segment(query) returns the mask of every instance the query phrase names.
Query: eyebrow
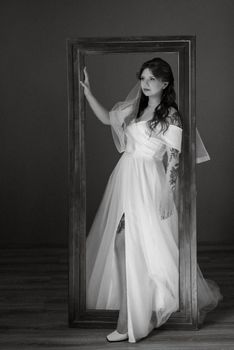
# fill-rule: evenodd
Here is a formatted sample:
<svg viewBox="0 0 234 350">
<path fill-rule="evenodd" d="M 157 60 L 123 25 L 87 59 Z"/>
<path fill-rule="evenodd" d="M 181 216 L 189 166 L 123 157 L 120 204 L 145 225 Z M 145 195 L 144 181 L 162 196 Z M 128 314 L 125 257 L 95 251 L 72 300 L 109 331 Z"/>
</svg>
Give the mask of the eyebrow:
<svg viewBox="0 0 234 350">
<path fill-rule="evenodd" d="M 150 75 L 149 77 L 154 77 L 155 79 L 154 75 Z M 145 77 L 142 73 L 141 77 Z"/>
</svg>

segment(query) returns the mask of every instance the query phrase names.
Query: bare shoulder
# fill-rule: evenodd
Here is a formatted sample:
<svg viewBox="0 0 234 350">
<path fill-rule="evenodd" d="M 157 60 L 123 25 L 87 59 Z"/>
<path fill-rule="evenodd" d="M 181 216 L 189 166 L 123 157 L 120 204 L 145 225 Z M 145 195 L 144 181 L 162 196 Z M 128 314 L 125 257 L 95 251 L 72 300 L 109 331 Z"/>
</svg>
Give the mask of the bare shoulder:
<svg viewBox="0 0 234 350">
<path fill-rule="evenodd" d="M 174 107 L 170 107 L 169 110 L 169 115 L 167 117 L 167 121 L 168 121 L 170 125 L 174 125 L 179 127 L 182 128 L 182 123 L 181 116 L 178 110 L 177 111 Z"/>
</svg>

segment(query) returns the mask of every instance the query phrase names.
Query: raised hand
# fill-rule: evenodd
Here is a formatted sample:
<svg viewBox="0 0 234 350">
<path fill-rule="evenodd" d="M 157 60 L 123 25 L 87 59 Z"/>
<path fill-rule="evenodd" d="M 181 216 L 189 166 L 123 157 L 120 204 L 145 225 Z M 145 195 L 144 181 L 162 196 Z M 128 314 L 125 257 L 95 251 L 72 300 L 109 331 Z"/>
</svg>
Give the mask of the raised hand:
<svg viewBox="0 0 234 350">
<path fill-rule="evenodd" d="M 86 96 L 92 93 L 91 92 L 90 86 L 88 73 L 85 65 L 83 72 L 84 70 L 84 73 L 85 79 L 83 83 L 80 79 L 80 84 L 82 85 L 84 89 L 84 93 Z"/>
<path fill-rule="evenodd" d="M 89 104 L 94 113 L 101 122 L 106 125 L 109 125 L 110 123 L 109 113 L 108 110 L 101 105 L 92 93 L 90 87 L 89 78 L 86 67 L 84 67 L 84 81 L 81 81 L 80 79 L 80 83 L 84 89 L 84 93 Z"/>
</svg>

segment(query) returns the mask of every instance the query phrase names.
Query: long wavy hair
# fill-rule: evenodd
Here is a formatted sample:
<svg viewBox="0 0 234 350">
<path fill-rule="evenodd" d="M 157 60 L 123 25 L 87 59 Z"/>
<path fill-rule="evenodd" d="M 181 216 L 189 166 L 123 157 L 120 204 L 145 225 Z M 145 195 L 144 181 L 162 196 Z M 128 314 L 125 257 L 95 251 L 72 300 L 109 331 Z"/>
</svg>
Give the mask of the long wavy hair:
<svg viewBox="0 0 234 350">
<path fill-rule="evenodd" d="M 155 77 L 163 82 L 168 82 L 167 87 L 162 90 L 161 100 L 158 106 L 155 108 L 152 119 L 147 122 L 151 130 L 154 130 L 159 122 L 161 125 L 161 131 L 165 132 L 168 128 L 169 124 L 168 116 L 170 107 L 174 107 L 179 114 L 182 124 L 182 119 L 175 101 L 176 99 L 176 94 L 174 88 L 174 77 L 170 65 L 165 61 L 158 57 L 152 59 L 143 63 L 140 69 L 136 75 L 139 80 L 141 79 L 141 75 L 144 69 L 148 68 Z M 144 95 L 142 89 L 140 98 L 138 111 L 136 117 L 139 118 L 145 109 L 148 105 L 149 97 Z"/>
</svg>

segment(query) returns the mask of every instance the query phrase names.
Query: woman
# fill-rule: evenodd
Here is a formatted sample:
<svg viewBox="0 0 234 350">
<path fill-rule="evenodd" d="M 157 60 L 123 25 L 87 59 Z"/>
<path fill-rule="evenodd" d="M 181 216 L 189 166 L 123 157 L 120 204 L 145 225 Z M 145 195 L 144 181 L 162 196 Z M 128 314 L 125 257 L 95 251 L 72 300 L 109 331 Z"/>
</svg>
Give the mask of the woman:
<svg viewBox="0 0 234 350">
<path fill-rule="evenodd" d="M 107 341 L 119 341 L 128 339 L 129 342 L 135 342 L 148 335 L 150 331 L 166 322 L 172 313 L 179 309 L 179 257 L 178 234 L 178 217 L 176 205 L 177 178 L 182 137 L 182 120 L 175 100 L 174 79 L 170 64 L 158 57 L 143 63 L 137 76 L 139 80 L 125 101 L 117 103 L 109 112 L 98 102 L 91 92 L 88 75 L 85 67 L 85 81 L 80 83 L 84 89 L 84 93 L 94 113 L 103 124 L 110 125 L 115 145 L 122 155 L 110 176 L 101 202 L 88 235 L 86 244 L 87 307 L 95 309 L 119 309 L 117 328 L 107 336 Z M 200 290 L 198 297 L 200 322 L 204 317 L 205 313 L 213 309 L 222 298 L 219 288 L 215 282 L 204 279 L 198 266 L 198 286 Z M 197 138 L 204 152 L 197 158 L 197 162 L 210 159 L 197 132 Z"/>
</svg>

